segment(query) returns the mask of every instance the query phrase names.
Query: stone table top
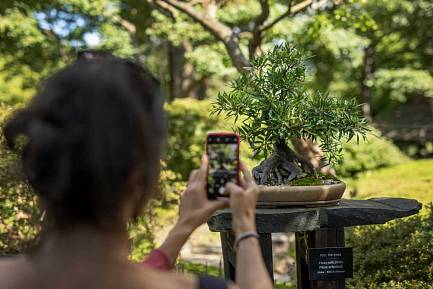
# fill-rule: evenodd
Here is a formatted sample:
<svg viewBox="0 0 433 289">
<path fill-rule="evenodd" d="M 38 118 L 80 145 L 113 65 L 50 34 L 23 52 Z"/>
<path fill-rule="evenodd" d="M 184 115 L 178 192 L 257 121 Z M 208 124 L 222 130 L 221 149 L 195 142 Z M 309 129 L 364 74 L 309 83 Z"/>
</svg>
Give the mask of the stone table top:
<svg viewBox="0 0 433 289">
<path fill-rule="evenodd" d="M 256 211 L 256 217 L 257 231 L 260 233 L 285 232 L 292 232 L 313 231 L 320 228 L 333 227 L 347 227 L 361 225 L 378 224 L 382 224 L 391 220 L 408 216 L 418 213 L 422 206 L 417 200 L 401 198 L 373 198 L 366 200 L 350 200 L 342 199 L 339 205 L 327 207 L 296 207 L 274 208 L 258 208 Z M 230 209 L 225 209 L 216 212 L 209 220 L 208 223 L 210 230 L 219 232 L 232 230 Z"/>
</svg>

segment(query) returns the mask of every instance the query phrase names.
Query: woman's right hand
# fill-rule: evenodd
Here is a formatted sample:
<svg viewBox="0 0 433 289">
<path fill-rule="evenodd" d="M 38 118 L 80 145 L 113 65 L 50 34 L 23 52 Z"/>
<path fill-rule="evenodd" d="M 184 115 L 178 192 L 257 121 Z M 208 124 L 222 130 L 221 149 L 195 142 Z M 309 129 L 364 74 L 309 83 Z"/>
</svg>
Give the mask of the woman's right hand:
<svg viewBox="0 0 433 289">
<path fill-rule="evenodd" d="M 231 183 L 227 183 L 226 189 L 230 194 L 230 205 L 232 213 L 233 230 L 236 236 L 243 232 L 252 231 L 256 231 L 255 215 L 257 199 L 260 191 L 253 178 L 249 170 L 242 161 L 240 164 L 240 169 L 243 175 L 240 179 L 240 184 L 238 185 Z"/>
</svg>

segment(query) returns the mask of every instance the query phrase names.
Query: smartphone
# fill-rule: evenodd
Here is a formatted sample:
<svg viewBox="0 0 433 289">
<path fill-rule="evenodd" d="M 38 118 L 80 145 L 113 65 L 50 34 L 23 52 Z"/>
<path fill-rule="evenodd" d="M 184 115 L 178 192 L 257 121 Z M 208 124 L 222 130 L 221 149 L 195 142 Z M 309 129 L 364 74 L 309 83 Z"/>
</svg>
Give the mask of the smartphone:
<svg viewBox="0 0 433 289">
<path fill-rule="evenodd" d="M 239 134 L 228 132 L 213 132 L 207 134 L 206 143 L 206 151 L 208 158 L 207 192 L 208 199 L 215 199 L 219 197 L 229 197 L 229 194 L 225 190 L 225 186 L 227 182 L 232 182 L 239 185 Z"/>
</svg>

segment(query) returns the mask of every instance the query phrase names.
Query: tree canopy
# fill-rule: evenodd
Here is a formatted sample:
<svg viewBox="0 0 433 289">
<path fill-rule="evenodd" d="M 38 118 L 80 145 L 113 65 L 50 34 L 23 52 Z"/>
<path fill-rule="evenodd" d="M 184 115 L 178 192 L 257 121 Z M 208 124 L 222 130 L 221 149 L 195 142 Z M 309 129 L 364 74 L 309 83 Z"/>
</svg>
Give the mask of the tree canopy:
<svg viewBox="0 0 433 289">
<path fill-rule="evenodd" d="M 428 97 L 432 94 L 431 86 L 433 66 L 432 28 L 433 24 L 432 3 L 427 0 L 350 0 L 346 1 L 328 0 L 317 1 L 309 0 L 243 0 L 227 1 L 207 0 L 189 1 L 167 0 L 93 0 L 17 1 L 5 0 L 0 3 L 0 98 L 3 103 L 12 103 L 29 97 L 37 83 L 54 71 L 74 60 L 77 51 L 86 48 L 98 48 L 111 50 L 116 54 L 135 58 L 146 64 L 163 82 L 168 100 L 189 96 L 205 98 L 215 95 L 229 81 L 236 77 L 236 70 L 241 71 L 258 55 L 282 41 L 293 43 L 312 54 L 307 65 L 308 86 L 338 96 L 357 98 L 360 103 L 367 103 L 370 107 L 365 113 L 375 116 L 396 104 L 407 101 L 416 94 Z M 381 86 L 391 79 L 395 83 L 384 90 Z"/>
</svg>

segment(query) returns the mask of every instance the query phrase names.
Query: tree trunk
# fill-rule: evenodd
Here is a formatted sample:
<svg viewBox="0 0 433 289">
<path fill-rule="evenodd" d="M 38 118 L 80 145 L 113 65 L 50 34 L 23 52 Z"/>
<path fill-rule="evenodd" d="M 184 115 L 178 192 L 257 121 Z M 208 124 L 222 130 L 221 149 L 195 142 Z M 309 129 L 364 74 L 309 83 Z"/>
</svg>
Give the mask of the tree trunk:
<svg viewBox="0 0 433 289">
<path fill-rule="evenodd" d="M 362 106 L 362 112 L 364 116 L 370 121 L 372 120 L 371 111 L 372 94 L 371 83 L 372 79 L 373 81 L 374 67 L 375 47 L 374 43 L 369 44 L 364 50 L 364 57 L 362 70 L 361 81 L 360 80 L 361 86 L 361 91 L 359 97 L 359 102 Z"/>
<path fill-rule="evenodd" d="M 266 159 L 261 162 L 258 166 L 253 169 L 253 175 L 257 184 L 264 185 L 278 185 L 285 184 L 295 179 L 304 177 L 305 176 L 316 176 L 316 170 L 309 160 L 300 155 L 295 153 L 286 143 L 283 139 L 274 145 L 274 152 Z"/>
<path fill-rule="evenodd" d="M 206 92 L 208 85 L 208 77 L 206 76 L 197 77 L 195 73 L 193 65 L 187 62 L 184 55 L 189 49 L 193 49 L 189 45 L 184 43 L 177 47 L 169 43 L 169 69 L 170 79 L 169 83 L 170 99 L 172 101 L 177 98 L 194 97 L 200 99 L 204 99 L 206 96 Z"/>
<path fill-rule="evenodd" d="M 174 46 L 169 42 L 169 47 L 168 51 L 169 57 L 169 70 L 170 78 L 169 82 L 170 102 L 179 97 L 179 94 L 181 91 L 182 84 L 184 80 L 184 72 L 185 60 L 184 56 L 185 50 L 183 46 L 178 47 Z"/>
<path fill-rule="evenodd" d="M 197 89 L 195 95 L 196 98 L 200 100 L 202 100 L 206 98 L 207 96 L 207 92 L 209 80 L 209 77 L 206 76 L 202 78 L 200 84 Z"/>
<path fill-rule="evenodd" d="M 303 157 L 311 163 L 315 169 L 323 174 L 330 174 L 335 175 L 335 170 L 329 165 L 323 165 L 321 161 L 322 159 L 323 153 L 319 146 L 315 144 L 308 140 L 295 138 L 292 138 L 291 141 L 296 151 L 299 155 Z"/>
</svg>

